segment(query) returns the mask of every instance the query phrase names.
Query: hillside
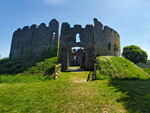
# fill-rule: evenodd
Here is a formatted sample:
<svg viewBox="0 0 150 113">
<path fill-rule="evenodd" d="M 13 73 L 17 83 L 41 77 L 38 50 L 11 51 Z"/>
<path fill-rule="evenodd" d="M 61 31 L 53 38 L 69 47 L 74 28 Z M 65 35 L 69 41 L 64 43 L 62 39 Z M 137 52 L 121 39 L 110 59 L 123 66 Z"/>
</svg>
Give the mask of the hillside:
<svg viewBox="0 0 150 113">
<path fill-rule="evenodd" d="M 48 63 L 50 60 L 51 63 L 50 58 L 58 56 L 58 54 L 59 54 L 57 50 L 60 50 L 56 48 L 54 48 L 50 46 L 49 48 L 45 49 L 39 57 L 34 57 L 31 55 L 29 55 L 27 54 L 26 58 L 21 58 L 23 57 L 15 59 L 7 58 L 0 59 L 0 74 L 16 74 L 21 73 L 27 70 L 27 69 L 32 67 L 33 66 L 39 65 L 38 66 L 39 68 L 40 64 L 40 63 L 45 62 L 44 65 L 47 64 L 48 64 Z M 45 59 L 49 59 L 49 60 L 48 62 L 48 60 Z M 44 70 L 43 68 L 42 72 Z"/>
<path fill-rule="evenodd" d="M 98 63 L 98 67 L 100 71 L 100 75 L 98 77 L 99 79 L 111 77 L 116 78 L 133 78 L 142 79 L 146 79 L 150 76 L 147 74 L 140 68 L 130 61 L 124 58 L 115 56 L 111 57 L 112 56 L 100 56 L 102 57 L 97 57 Z"/>
</svg>

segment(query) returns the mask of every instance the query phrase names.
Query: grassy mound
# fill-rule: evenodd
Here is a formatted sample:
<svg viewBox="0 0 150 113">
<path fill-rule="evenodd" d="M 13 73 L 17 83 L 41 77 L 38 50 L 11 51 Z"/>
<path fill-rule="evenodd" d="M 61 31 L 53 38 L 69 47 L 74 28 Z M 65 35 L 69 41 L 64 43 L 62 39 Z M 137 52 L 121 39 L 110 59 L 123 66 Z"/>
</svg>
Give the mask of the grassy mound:
<svg viewBox="0 0 150 113">
<path fill-rule="evenodd" d="M 57 57 L 54 57 L 46 59 L 44 61 L 36 63 L 36 65 L 31 67 L 32 68 L 28 68 L 27 71 L 23 72 L 25 73 L 29 73 L 34 75 L 38 74 L 39 75 L 52 75 L 54 72 L 54 68 L 57 62 Z"/>
<path fill-rule="evenodd" d="M 21 73 L 25 71 L 29 68 L 36 65 L 37 62 L 39 62 L 43 61 L 48 58 L 56 57 L 57 56 L 58 58 L 57 51 L 60 50 L 56 48 L 52 48 L 51 45 L 49 48 L 45 49 L 39 57 L 35 57 L 35 56 L 31 54 L 27 54 L 22 58 L 13 59 L 7 58 L 0 59 L 0 74 L 14 74 Z"/>
<path fill-rule="evenodd" d="M 43 81 L 51 79 L 53 77 L 51 76 L 54 72 L 54 68 L 56 64 L 57 60 L 57 57 L 54 57 L 46 59 L 44 61 L 36 63 L 36 65 L 31 67 L 32 68 L 29 68 L 25 71 L 23 73 L 19 73 L 15 75 L 11 75 L 3 74 L 5 75 L 0 75 L 0 83 L 23 83 L 21 82 L 29 83 L 39 81 Z"/>
<path fill-rule="evenodd" d="M 124 58 L 115 56 L 100 56 L 102 57 L 97 57 L 98 63 L 98 67 L 100 71 L 100 73 L 98 77 L 98 79 L 108 78 L 112 77 L 113 78 L 121 78 L 125 79 L 123 78 L 132 79 L 134 78 L 139 79 L 148 79 L 149 77 L 149 75 L 147 74 L 140 68 L 130 61 Z"/>
</svg>

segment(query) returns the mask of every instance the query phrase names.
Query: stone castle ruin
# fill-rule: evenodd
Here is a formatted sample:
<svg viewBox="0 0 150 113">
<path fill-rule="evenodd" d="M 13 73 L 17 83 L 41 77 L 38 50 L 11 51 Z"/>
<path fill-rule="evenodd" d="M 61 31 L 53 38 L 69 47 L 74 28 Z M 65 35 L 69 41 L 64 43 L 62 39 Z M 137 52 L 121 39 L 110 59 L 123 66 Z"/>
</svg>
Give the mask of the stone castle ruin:
<svg viewBox="0 0 150 113">
<path fill-rule="evenodd" d="M 48 27 L 47 27 L 45 23 L 43 23 L 38 26 L 36 25 L 32 25 L 31 27 L 27 26 L 22 29 L 19 28 L 18 30 L 14 32 L 12 42 L 10 54 L 10 58 L 24 58 L 28 56 L 31 53 L 36 57 L 40 56 L 44 50 L 50 47 L 58 47 L 59 43 L 60 45 L 60 61 L 62 65 L 62 70 L 67 70 L 70 65 L 80 65 L 82 69 L 91 70 L 93 67 L 94 60 L 93 62 L 94 57 L 99 56 L 120 56 L 120 37 L 118 33 L 114 30 L 105 25 L 104 28 L 101 22 L 100 22 L 96 19 L 94 19 L 94 25 L 88 25 L 84 28 L 83 29 L 81 25 L 74 25 L 74 27 L 70 27 L 69 23 L 62 23 L 61 29 L 61 33 L 59 36 L 59 23 L 56 19 L 52 19 L 54 20 L 51 20 Z M 74 48 L 76 47 L 77 49 Z"/>
</svg>

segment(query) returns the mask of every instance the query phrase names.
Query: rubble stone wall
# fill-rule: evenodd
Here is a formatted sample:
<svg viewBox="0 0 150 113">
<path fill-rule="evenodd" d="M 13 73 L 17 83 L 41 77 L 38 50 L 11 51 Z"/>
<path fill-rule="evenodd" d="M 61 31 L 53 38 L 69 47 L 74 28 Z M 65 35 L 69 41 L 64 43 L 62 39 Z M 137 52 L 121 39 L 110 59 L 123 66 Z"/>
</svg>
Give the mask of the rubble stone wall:
<svg viewBox="0 0 150 113">
<path fill-rule="evenodd" d="M 103 25 L 96 19 L 94 19 L 94 31 L 95 47 L 95 51 L 98 57 L 99 56 L 120 56 L 121 51 L 120 46 L 120 37 L 118 33 L 114 30 L 113 29 L 108 27 L 109 26 L 104 26 L 103 28 Z"/>
<path fill-rule="evenodd" d="M 121 51 L 120 48 L 120 37 L 118 33 L 114 30 L 111 28 L 107 26 L 103 26 L 101 22 L 99 22 L 95 17 L 94 21 L 94 25 L 86 25 L 83 29 L 81 25 L 74 25 L 74 27 L 70 27 L 70 23 L 62 23 L 61 30 L 61 36 L 59 36 L 59 24 L 57 20 L 55 19 L 51 20 L 48 27 L 47 27 L 45 23 L 40 24 L 39 26 L 35 25 L 30 26 L 32 27 L 26 26 L 22 29 L 19 28 L 19 29 L 15 31 L 13 35 L 11 49 L 10 54 L 10 58 L 23 58 L 32 56 L 37 57 L 41 55 L 44 50 L 50 47 L 57 47 L 59 42 L 60 44 L 60 60 L 62 64 L 62 69 L 65 70 L 69 67 L 72 55 L 72 48 L 75 47 L 81 47 L 81 49 L 79 53 L 78 52 L 78 56 L 80 60 L 81 67 L 87 70 L 91 70 L 93 68 L 94 60 L 93 62 L 94 55 L 99 56 L 120 56 Z M 76 35 L 79 34 L 80 42 L 77 42 Z"/>
<path fill-rule="evenodd" d="M 30 27 L 28 26 L 26 26 L 22 29 L 19 28 L 19 29 L 14 32 L 12 40 L 10 55 L 10 58 L 22 58 L 30 56 L 40 56 L 44 50 L 51 46 L 52 47 L 57 47 L 59 38 L 59 24 L 57 20 L 53 19 L 54 20 L 50 21 L 48 28 L 45 23 L 40 24 L 39 26 L 35 25 L 35 24 Z"/>
</svg>

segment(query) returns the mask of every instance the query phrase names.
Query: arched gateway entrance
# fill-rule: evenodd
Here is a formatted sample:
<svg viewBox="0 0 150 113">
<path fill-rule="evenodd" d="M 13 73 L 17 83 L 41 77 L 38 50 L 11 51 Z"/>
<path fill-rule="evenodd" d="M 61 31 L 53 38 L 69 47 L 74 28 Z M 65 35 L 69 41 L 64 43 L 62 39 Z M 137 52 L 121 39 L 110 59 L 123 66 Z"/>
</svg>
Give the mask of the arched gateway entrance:
<svg viewBox="0 0 150 113">
<path fill-rule="evenodd" d="M 70 51 L 69 58 L 70 56 L 69 61 L 69 65 L 72 66 L 80 66 L 81 69 L 85 69 L 85 65 L 86 53 L 85 48 L 81 47 L 75 47 L 77 48 L 73 47 L 74 48 L 70 49 Z"/>
<path fill-rule="evenodd" d="M 63 23 L 62 26 L 61 30 L 60 47 L 60 55 L 62 66 L 62 70 L 67 70 L 69 67 L 69 65 L 76 65 L 80 63 L 81 68 L 85 69 L 86 70 L 91 70 L 93 66 L 93 59 L 94 43 L 94 36 L 93 27 L 92 25 L 88 25 L 84 28 L 81 27 L 81 25 L 74 25 L 73 29 L 68 23 Z M 78 50 L 72 49 L 74 47 L 78 47 Z"/>
</svg>

